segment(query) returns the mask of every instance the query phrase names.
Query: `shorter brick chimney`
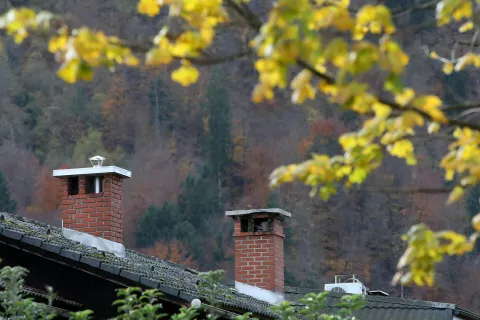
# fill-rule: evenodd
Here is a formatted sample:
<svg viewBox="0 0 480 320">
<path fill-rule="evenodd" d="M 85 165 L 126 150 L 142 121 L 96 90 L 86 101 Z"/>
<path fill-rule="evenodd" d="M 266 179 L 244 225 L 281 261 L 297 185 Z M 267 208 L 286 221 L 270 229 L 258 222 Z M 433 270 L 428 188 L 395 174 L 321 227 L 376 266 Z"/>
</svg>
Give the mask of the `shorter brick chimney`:
<svg viewBox="0 0 480 320">
<path fill-rule="evenodd" d="M 123 210 L 122 206 L 123 194 L 123 179 L 131 177 L 131 172 L 115 166 L 109 166 L 103 167 L 102 164 L 105 158 L 97 156 L 90 158 L 93 167 L 68 169 L 54 170 L 52 175 L 61 179 L 62 196 L 61 201 L 61 211 L 63 227 L 122 244 L 123 242 Z"/>
<path fill-rule="evenodd" d="M 227 211 L 225 215 L 234 218 L 234 231 L 235 269 L 235 281 L 241 283 L 282 294 L 284 293 L 284 241 L 283 222 L 286 218 L 290 218 L 291 214 L 281 209 L 255 209 L 252 210 Z"/>
</svg>

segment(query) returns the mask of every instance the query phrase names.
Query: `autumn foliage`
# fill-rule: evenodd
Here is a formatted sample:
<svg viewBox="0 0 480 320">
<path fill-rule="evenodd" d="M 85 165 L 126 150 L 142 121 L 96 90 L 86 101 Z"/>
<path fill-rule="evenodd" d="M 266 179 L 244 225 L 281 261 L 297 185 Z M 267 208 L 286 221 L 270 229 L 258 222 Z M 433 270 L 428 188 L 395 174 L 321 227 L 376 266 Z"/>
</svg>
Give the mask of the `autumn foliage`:
<svg viewBox="0 0 480 320">
<path fill-rule="evenodd" d="M 252 103 L 270 101 L 289 90 L 289 97 L 294 104 L 317 103 L 317 98 L 339 107 L 338 112 L 350 111 L 360 120 L 350 132 L 342 132 L 338 138 L 339 152 L 312 153 L 307 160 L 289 157 L 291 164 L 278 167 L 268 176 L 269 187 L 276 188 L 299 180 L 310 189 L 310 195 L 328 201 L 362 186 L 392 158 L 411 167 L 419 166 L 418 148 L 413 141 L 421 132 L 434 139 L 444 133 L 449 139 L 447 150 L 434 165 L 445 174 L 443 181 L 451 187 L 447 204 L 458 203 L 467 190 L 477 185 L 480 178 L 480 127 L 474 122 L 450 114 L 440 96 L 404 82 L 404 76 L 412 61 L 400 38 L 394 12 L 384 4 L 365 4 L 351 5 L 349 0 L 280 0 L 267 8 L 266 15 L 258 16 L 249 0 L 160 1 L 154 0 L 140 0 L 136 8 L 139 13 L 151 18 L 160 18 L 162 8 L 170 17 L 148 42 L 127 41 L 87 27 L 74 27 L 60 16 L 44 11 L 39 12 L 29 8 L 14 8 L 0 18 L 0 27 L 19 44 L 37 32 L 49 35 L 48 50 L 60 65 L 57 74 L 65 82 L 92 81 L 97 68 L 138 67 L 142 62 L 148 67 L 175 66 L 169 71 L 171 80 L 188 88 L 200 79 L 200 66 L 232 61 L 249 56 L 255 59 L 248 61 L 258 74 L 258 80 L 251 93 Z M 211 152 L 206 161 L 211 167 L 198 163 L 197 167 L 216 176 L 216 185 L 220 190 L 233 177 L 244 182 L 246 198 L 253 205 L 261 205 L 269 192 L 263 184 L 272 159 L 267 151 L 254 147 L 245 148 L 238 136 L 233 147 L 236 154 L 231 156 L 229 114 L 221 108 L 204 118 L 209 134 L 217 133 L 215 137 L 204 137 Z M 472 251 L 480 231 L 480 214 L 472 218 L 469 234 L 465 235 L 451 230 L 434 231 L 423 223 L 413 226 L 403 237 L 408 246 L 398 264 L 394 283 L 433 285 L 436 265 L 449 256 L 464 255 Z M 459 33 L 475 32 L 470 48 L 458 54 L 449 49 L 447 58 L 428 48 L 425 53 L 447 75 L 480 66 L 480 56 L 472 50 L 478 35 L 476 13 L 471 0 L 440 0 L 436 4 L 435 18 L 438 30 L 452 24 Z M 135 152 L 134 137 L 142 136 L 145 127 L 133 125 L 138 112 L 127 112 L 121 107 L 137 104 L 134 96 L 124 100 L 126 93 L 125 78 L 119 77 L 110 88 L 104 107 L 108 133 L 106 137 L 108 150 L 119 144 L 129 152 Z M 213 58 L 209 51 L 215 47 L 218 32 L 223 27 L 236 34 L 244 51 Z M 314 137 L 333 138 L 336 130 L 332 123 L 315 120 L 311 137 L 301 142 L 298 148 L 301 156 L 308 156 Z M 232 158 L 243 161 L 240 175 L 231 161 Z M 188 145 L 184 128 L 179 130 L 179 141 Z M 198 183 L 192 178 L 186 180 L 193 189 Z M 430 210 L 417 199 L 415 206 Z M 129 117 L 124 117 L 117 110 L 122 110 Z"/>
<path fill-rule="evenodd" d="M 175 240 L 168 242 L 157 242 L 151 248 L 142 249 L 142 252 L 150 256 L 154 256 L 161 259 L 166 260 L 192 268 L 196 267 L 194 260 L 191 257 L 187 248 L 180 242 Z"/>
</svg>

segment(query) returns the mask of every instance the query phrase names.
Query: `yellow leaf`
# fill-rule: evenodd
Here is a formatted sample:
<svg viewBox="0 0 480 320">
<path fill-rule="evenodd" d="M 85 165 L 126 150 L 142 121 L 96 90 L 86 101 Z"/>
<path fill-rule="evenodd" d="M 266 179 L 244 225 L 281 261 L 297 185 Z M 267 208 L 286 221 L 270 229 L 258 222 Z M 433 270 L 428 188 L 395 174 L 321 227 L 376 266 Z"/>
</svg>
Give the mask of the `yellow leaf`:
<svg viewBox="0 0 480 320">
<path fill-rule="evenodd" d="M 390 115 L 391 111 L 391 107 L 390 107 L 387 105 L 377 102 L 375 104 L 374 102 L 373 109 L 374 111 L 376 116 L 382 118 L 386 118 Z"/>
<path fill-rule="evenodd" d="M 436 122 L 432 122 L 428 127 L 428 133 L 430 134 L 438 132 L 438 131 L 440 128 L 440 127 L 439 123 Z"/>
<path fill-rule="evenodd" d="M 445 177 L 445 178 L 447 181 L 451 181 L 453 179 L 455 172 L 452 170 L 446 170 Z"/>
<path fill-rule="evenodd" d="M 344 134 L 339 138 L 339 142 L 345 151 L 349 150 L 357 145 L 357 139 L 355 135 L 351 133 L 347 133 L 349 134 Z"/>
<path fill-rule="evenodd" d="M 447 119 L 444 114 L 441 110 L 440 107 L 442 103 L 441 99 L 436 96 L 432 95 L 422 96 L 417 98 L 412 104 L 420 110 L 421 110 L 426 112 L 434 121 L 442 123 L 446 123 Z"/>
<path fill-rule="evenodd" d="M 414 90 L 410 88 L 405 88 L 403 92 L 402 93 L 395 96 L 395 101 L 399 104 L 403 106 L 404 106 L 411 102 L 410 101 L 414 98 L 415 94 Z"/>
<path fill-rule="evenodd" d="M 13 36 L 15 43 L 20 44 L 22 43 L 24 39 L 28 36 L 28 32 L 23 28 L 22 28 L 18 30 L 17 31 Z"/>
<path fill-rule="evenodd" d="M 461 5 L 453 12 L 453 18 L 457 21 L 461 20 L 463 18 L 470 18 L 472 15 L 472 5 L 471 1 L 463 1 Z"/>
<path fill-rule="evenodd" d="M 201 36 L 202 40 L 209 44 L 211 43 L 213 39 L 215 34 L 215 29 L 213 28 L 209 28 L 210 27 L 206 28 L 202 28 L 200 31 Z"/>
<path fill-rule="evenodd" d="M 459 32 L 463 32 L 462 33 L 467 31 L 473 29 L 474 26 L 472 21 L 469 21 L 464 24 L 459 28 Z"/>
<path fill-rule="evenodd" d="M 274 94 L 272 88 L 267 86 L 263 84 L 257 84 L 254 89 L 253 93 L 252 94 L 252 101 L 255 103 L 259 103 L 263 101 L 265 99 L 270 100 L 273 98 Z"/>
<path fill-rule="evenodd" d="M 432 51 L 430 54 L 430 58 L 434 59 L 438 59 L 439 56 L 438 55 L 435 51 Z"/>
<path fill-rule="evenodd" d="M 450 204 L 455 202 L 461 198 L 463 196 L 464 192 L 464 188 L 460 187 L 461 186 L 456 186 L 449 195 L 449 197 L 447 203 Z"/>
<path fill-rule="evenodd" d="M 173 57 L 168 50 L 163 49 L 159 48 L 155 48 L 150 50 L 149 50 L 146 55 L 146 64 L 149 65 L 154 66 L 162 64 L 168 64 L 172 61 Z"/>
<path fill-rule="evenodd" d="M 60 68 L 57 72 L 57 75 L 62 79 L 68 83 L 72 84 L 76 82 L 78 77 L 78 73 L 80 64 L 80 60 L 78 59 L 73 59 L 63 63 Z"/>
<path fill-rule="evenodd" d="M 405 140 L 396 141 L 391 148 L 390 151 L 391 154 L 400 158 L 405 158 L 411 154 L 413 154 L 412 153 L 414 149 L 412 142 L 408 140 L 403 139 Z"/>
<path fill-rule="evenodd" d="M 54 53 L 60 50 L 65 50 L 67 45 L 68 37 L 67 35 L 63 35 L 56 37 L 52 37 L 49 42 L 48 48 L 49 52 Z"/>
<path fill-rule="evenodd" d="M 361 183 L 366 179 L 367 175 L 367 171 L 363 168 L 358 167 L 354 169 L 354 170 L 349 177 L 349 181 L 352 183 L 360 184 Z"/>
<path fill-rule="evenodd" d="M 338 0 L 337 5 L 341 7 L 346 9 L 347 8 L 348 8 L 350 4 L 350 0 Z"/>
<path fill-rule="evenodd" d="M 199 73 L 198 69 L 192 66 L 188 61 L 184 60 L 182 62 L 182 66 L 176 70 L 172 73 L 172 80 L 173 80 L 179 83 L 184 86 L 188 86 L 194 83 L 198 80 L 199 74 Z"/>
<path fill-rule="evenodd" d="M 442 69 L 444 73 L 448 75 L 452 73 L 454 69 L 454 67 L 453 63 L 449 62 L 446 62 L 443 67 L 443 69 Z"/>
<path fill-rule="evenodd" d="M 474 228 L 477 232 L 480 232 L 480 213 L 478 213 L 474 218 L 473 216 L 472 223 L 472 224 Z"/>
<path fill-rule="evenodd" d="M 310 82 L 311 76 L 311 72 L 307 70 L 303 70 L 291 81 L 291 88 L 295 90 L 292 96 L 292 103 L 302 104 L 306 99 L 313 99 L 315 96 L 315 90 Z"/>
<path fill-rule="evenodd" d="M 158 15 L 160 11 L 160 7 L 159 2 L 158 0 L 141 0 L 138 4 L 137 9 L 139 13 L 145 14 L 151 17 Z"/>
</svg>

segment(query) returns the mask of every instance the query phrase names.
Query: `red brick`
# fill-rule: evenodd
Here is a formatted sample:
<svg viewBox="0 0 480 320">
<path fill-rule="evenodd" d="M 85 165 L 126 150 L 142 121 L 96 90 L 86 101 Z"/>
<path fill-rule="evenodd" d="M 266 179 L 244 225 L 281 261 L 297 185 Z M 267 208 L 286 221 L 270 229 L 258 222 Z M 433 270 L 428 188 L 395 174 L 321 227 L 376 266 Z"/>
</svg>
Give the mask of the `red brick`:
<svg viewBox="0 0 480 320">
<path fill-rule="evenodd" d="M 61 178 L 61 193 L 62 197 L 61 208 L 61 213 L 64 226 L 72 229 L 119 242 L 123 242 L 123 208 L 122 204 L 123 190 L 123 180 L 115 175 L 104 175 L 104 189 L 102 193 L 96 194 L 85 194 L 85 187 L 86 181 L 85 176 L 79 176 L 79 194 L 75 195 L 68 195 L 68 180 L 65 176 Z"/>
<path fill-rule="evenodd" d="M 284 267 L 283 228 L 279 221 L 274 220 L 274 232 L 257 232 L 253 233 L 249 232 L 241 232 L 240 221 L 238 218 L 234 223 L 234 230 L 235 272 L 235 279 L 239 281 L 265 289 L 279 292 L 283 292 L 284 284 Z"/>
<path fill-rule="evenodd" d="M 76 222 L 78 223 L 74 223 L 72 226 L 72 228 L 81 228 L 90 226 L 87 224 L 89 223 L 84 223 Z"/>
</svg>

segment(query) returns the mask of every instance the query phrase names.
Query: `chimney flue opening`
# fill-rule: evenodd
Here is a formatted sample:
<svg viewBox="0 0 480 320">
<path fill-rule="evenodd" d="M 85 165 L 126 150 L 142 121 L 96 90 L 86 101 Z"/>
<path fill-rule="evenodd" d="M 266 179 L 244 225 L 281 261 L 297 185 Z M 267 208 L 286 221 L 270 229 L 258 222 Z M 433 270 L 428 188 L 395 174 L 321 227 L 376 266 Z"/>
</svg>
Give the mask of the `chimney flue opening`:
<svg viewBox="0 0 480 320">
<path fill-rule="evenodd" d="M 79 193 L 79 180 L 78 176 L 74 176 L 72 177 L 68 177 L 67 184 L 68 184 L 67 189 L 68 187 L 68 195 L 78 195 Z"/>
</svg>

